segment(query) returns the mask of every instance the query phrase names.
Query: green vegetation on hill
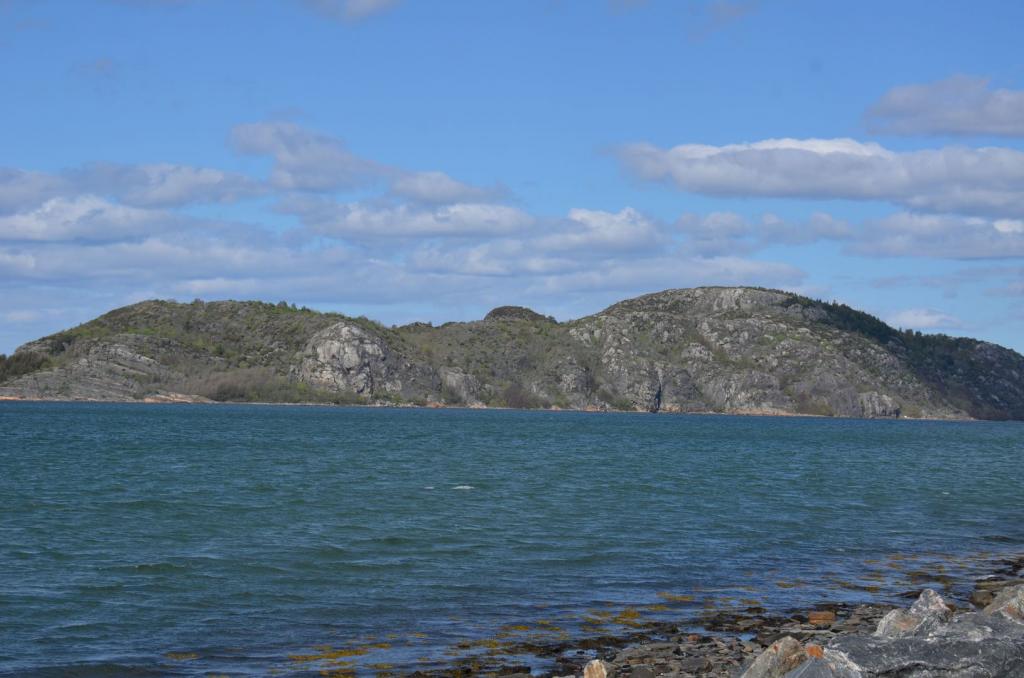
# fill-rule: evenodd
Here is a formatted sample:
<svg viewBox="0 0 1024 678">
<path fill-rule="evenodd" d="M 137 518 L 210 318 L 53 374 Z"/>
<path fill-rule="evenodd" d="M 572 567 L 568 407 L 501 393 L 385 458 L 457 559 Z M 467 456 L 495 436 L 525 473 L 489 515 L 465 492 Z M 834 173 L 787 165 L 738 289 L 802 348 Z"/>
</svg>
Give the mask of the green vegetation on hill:
<svg viewBox="0 0 1024 678">
<path fill-rule="evenodd" d="M 0 353 L 0 384 L 44 368 L 50 363 L 47 356 L 29 352 L 17 352 L 9 357 Z"/>
<path fill-rule="evenodd" d="M 507 407 L 789 413 L 835 416 L 920 416 L 1024 419 L 1024 357 L 1010 350 L 975 340 L 903 331 L 845 305 L 760 288 L 699 288 L 665 291 L 620 302 L 597 314 L 564 323 L 522 307 L 498 307 L 480 321 L 386 327 L 369 319 L 313 311 L 285 303 L 148 301 L 117 309 L 84 324 L 26 344 L 10 357 L 0 356 L 0 396 L 121 400 L 152 396 L 194 396 L 218 401 L 481 405 Z"/>
</svg>

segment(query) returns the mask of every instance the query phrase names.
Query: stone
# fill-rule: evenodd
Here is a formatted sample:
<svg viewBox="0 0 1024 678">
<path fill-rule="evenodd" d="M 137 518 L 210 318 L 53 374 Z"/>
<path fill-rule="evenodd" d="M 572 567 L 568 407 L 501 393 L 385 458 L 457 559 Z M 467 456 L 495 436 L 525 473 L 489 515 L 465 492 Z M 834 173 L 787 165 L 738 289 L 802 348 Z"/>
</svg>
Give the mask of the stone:
<svg viewBox="0 0 1024 678">
<path fill-rule="evenodd" d="M 781 678 L 804 662 L 807 656 L 800 642 L 790 636 L 786 636 L 770 645 L 750 666 L 742 675 L 742 678 Z"/>
<path fill-rule="evenodd" d="M 675 661 L 680 670 L 698 674 L 706 672 L 712 668 L 712 664 L 710 659 L 706 657 L 690 657 Z"/>
<path fill-rule="evenodd" d="M 585 667 L 584 666 L 583 678 L 610 678 L 612 674 L 609 665 L 598 658 L 587 663 Z"/>
<path fill-rule="evenodd" d="M 953 611 L 945 602 L 940 595 L 930 589 L 925 589 L 909 610 L 897 609 L 890 612 L 882 618 L 878 625 L 874 635 L 879 637 L 896 638 L 925 634 L 943 622 L 947 621 L 952 617 Z"/>
<path fill-rule="evenodd" d="M 628 674 L 629 678 L 655 678 L 656 674 L 649 666 L 639 666 L 633 668 L 631 672 Z"/>
<path fill-rule="evenodd" d="M 984 608 L 984 613 L 992 615 L 996 614 L 1000 614 L 1009 619 L 1019 622 L 1024 623 L 1024 585 L 1016 585 L 1002 590 L 995 597 L 991 603 Z"/>
<path fill-rule="evenodd" d="M 994 599 L 995 595 L 992 591 L 983 589 L 977 589 L 970 595 L 970 602 L 977 607 L 983 608 L 989 605 Z"/>
<path fill-rule="evenodd" d="M 828 610 L 817 610 L 808 612 L 808 619 L 810 623 L 816 626 L 822 626 L 831 624 L 835 622 L 837 617 L 835 612 Z"/>
<path fill-rule="evenodd" d="M 818 658 L 813 658 L 785 675 L 785 678 L 866 678 L 858 669 L 850 668 L 840 658 L 838 662 L 832 659 Z"/>
</svg>

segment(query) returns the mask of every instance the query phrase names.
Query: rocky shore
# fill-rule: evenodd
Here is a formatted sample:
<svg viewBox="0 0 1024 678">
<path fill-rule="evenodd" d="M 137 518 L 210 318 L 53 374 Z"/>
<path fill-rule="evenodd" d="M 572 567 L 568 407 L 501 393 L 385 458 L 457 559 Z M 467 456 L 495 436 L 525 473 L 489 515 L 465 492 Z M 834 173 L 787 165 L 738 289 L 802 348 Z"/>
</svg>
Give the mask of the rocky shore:
<svg viewBox="0 0 1024 678">
<path fill-rule="evenodd" d="M 906 591 L 909 608 L 883 604 L 824 604 L 783 615 L 770 615 L 758 607 L 731 613 L 721 612 L 702 620 L 700 630 L 688 623 L 646 622 L 628 634 L 540 644 L 526 643 L 510 650 L 549 661 L 545 676 L 575 676 L 585 678 L 655 678 L 661 676 L 735 678 L 1016 678 L 1024 676 L 1024 555 L 1000 561 L 996 570 L 976 581 L 967 600 L 946 599 L 931 589 Z M 526 678 L 539 672 L 529 665 L 489 665 L 477 659 L 462 659 L 449 668 L 410 674 L 422 678 L 486 675 Z"/>
</svg>

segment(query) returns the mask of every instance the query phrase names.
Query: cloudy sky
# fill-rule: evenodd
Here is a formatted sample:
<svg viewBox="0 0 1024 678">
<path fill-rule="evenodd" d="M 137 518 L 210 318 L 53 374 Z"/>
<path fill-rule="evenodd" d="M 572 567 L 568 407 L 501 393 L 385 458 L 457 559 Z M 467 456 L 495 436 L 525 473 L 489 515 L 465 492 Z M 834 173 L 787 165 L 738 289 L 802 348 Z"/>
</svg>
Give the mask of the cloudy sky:
<svg viewBox="0 0 1024 678">
<path fill-rule="evenodd" d="M 563 319 L 589 314 L 621 298 L 668 288 L 713 284 L 748 284 L 792 290 L 861 307 L 900 327 L 981 337 L 1024 351 L 1024 67 L 1019 38 L 1024 2 L 744 0 L 0 0 L 0 351 L 145 298 L 282 300 L 394 322 L 476 319 L 497 304 L 522 304 Z"/>
</svg>

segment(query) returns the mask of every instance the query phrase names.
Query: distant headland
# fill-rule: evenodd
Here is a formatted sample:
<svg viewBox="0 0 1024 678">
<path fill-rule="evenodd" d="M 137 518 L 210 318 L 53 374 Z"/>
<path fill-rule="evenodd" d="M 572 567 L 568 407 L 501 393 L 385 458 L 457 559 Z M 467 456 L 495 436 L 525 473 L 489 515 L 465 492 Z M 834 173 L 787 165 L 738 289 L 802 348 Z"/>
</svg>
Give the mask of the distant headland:
<svg viewBox="0 0 1024 678">
<path fill-rule="evenodd" d="M 0 399 L 190 402 L 217 401 L 534 408 L 668 412 L 704 412 L 857 417 L 1024 419 L 1024 357 L 1012 350 L 978 340 L 898 330 L 869 315 L 840 304 L 828 303 L 781 291 L 746 287 L 710 287 L 664 291 L 619 302 L 594 315 L 562 323 L 524 307 L 500 306 L 479 321 L 387 327 L 368 319 L 314 311 L 284 303 L 147 301 L 117 309 L 84 324 L 26 344 L 0 362 Z"/>
</svg>

